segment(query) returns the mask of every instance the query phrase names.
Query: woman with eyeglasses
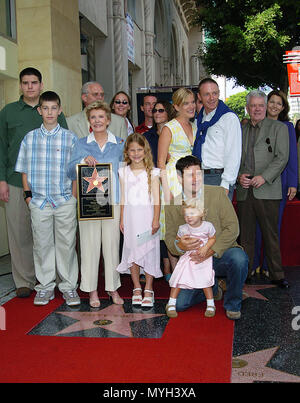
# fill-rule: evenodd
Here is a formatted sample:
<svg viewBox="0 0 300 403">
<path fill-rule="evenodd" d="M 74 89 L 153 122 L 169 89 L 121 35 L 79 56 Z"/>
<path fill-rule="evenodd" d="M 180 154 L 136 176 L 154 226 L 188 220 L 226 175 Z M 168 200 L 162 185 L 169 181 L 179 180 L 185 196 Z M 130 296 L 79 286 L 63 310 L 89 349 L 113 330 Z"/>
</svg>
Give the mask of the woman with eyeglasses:
<svg viewBox="0 0 300 403">
<path fill-rule="evenodd" d="M 150 145 L 152 153 L 154 165 L 157 167 L 158 140 L 162 130 L 165 124 L 171 120 L 176 116 L 176 112 L 174 108 L 170 102 L 162 100 L 158 100 L 154 106 L 153 111 L 152 109 L 154 123 L 153 127 L 146 132 L 144 134 Z"/>
<path fill-rule="evenodd" d="M 272 90 L 267 97 L 267 118 L 280 121 L 287 125 L 289 133 L 289 159 L 285 168 L 281 174 L 282 192 L 282 199 L 280 203 L 278 224 L 278 228 L 279 240 L 280 238 L 280 229 L 284 210 L 287 200 L 293 200 L 297 192 L 298 180 L 298 164 L 297 147 L 295 130 L 293 124 L 289 120 L 288 114 L 290 110 L 286 95 L 281 90 Z M 262 237 L 259 226 L 257 224 L 256 239 L 256 247 L 253 267 L 253 271 L 259 270 L 260 265 L 260 261 Z M 265 256 L 261 265 L 262 272 L 268 275 L 268 269 Z M 266 138 L 266 145 L 271 153 L 272 151 L 269 138 Z"/>
<path fill-rule="evenodd" d="M 126 123 L 128 134 L 129 135 L 134 132 L 134 127 L 130 120 L 131 100 L 129 96 L 126 92 L 122 91 L 118 91 L 114 96 L 110 104 L 110 107 L 113 113 L 120 116 L 124 118 Z"/>
</svg>

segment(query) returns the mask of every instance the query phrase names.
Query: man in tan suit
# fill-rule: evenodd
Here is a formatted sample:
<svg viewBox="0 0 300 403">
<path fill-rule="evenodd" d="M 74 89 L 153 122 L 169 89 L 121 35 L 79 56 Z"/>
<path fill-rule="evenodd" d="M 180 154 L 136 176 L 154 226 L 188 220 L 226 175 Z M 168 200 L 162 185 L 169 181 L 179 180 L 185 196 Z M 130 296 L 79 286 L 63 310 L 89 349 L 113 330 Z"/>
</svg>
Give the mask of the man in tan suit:
<svg viewBox="0 0 300 403">
<path fill-rule="evenodd" d="M 224 298 L 224 306 L 228 319 L 239 319 L 241 315 L 242 290 L 248 271 L 248 258 L 242 248 L 240 248 L 236 241 L 239 234 L 239 227 L 238 220 L 231 202 L 227 196 L 224 188 L 218 186 L 204 185 L 204 207 L 207 211 L 206 220 L 212 223 L 216 230 L 216 242 L 204 258 L 200 258 L 197 254 L 197 250 L 200 246 L 200 240 L 186 236 L 181 237 L 180 241 L 175 240 L 179 226 L 185 223 L 182 211 L 182 202 L 184 198 L 196 197 L 200 197 L 199 192 L 202 186 L 201 163 L 197 157 L 191 156 L 187 156 L 177 161 L 176 166 L 179 181 L 182 183 L 184 194 L 178 196 L 171 201 L 170 205 L 165 206 L 166 233 L 165 240 L 168 249 L 174 255 L 181 255 L 188 250 L 196 250 L 191 254 L 193 261 L 200 262 L 213 255 L 213 268 L 217 277 L 226 277 L 226 292 Z M 206 301 L 203 291 L 199 289 L 182 289 L 177 299 L 176 306 L 176 311 L 182 311 L 202 301 Z"/>
<path fill-rule="evenodd" d="M 67 120 L 68 128 L 76 134 L 80 138 L 84 137 L 89 135 L 89 124 L 86 115 L 85 109 L 88 105 L 95 101 L 104 101 L 104 91 L 102 86 L 98 83 L 93 81 L 94 82 L 88 82 L 83 85 L 81 92 L 81 98 L 85 106 L 84 110 L 65 119 Z M 107 129 L 115 135 L 122 138 L 126 141 L 127 135 L 127 129 L 126 124 L 124 118 L 112 113 L 111 116 L 111 122 Z"/>
<path fill-rule="evenodd" d="M 273 120 L 266 117 L 267 97 L 262 91 L 256 90 L 250 92 L 247 96 L 247 110 L 251 119 L 243 128 L 243 136 L 242 155 L 237 188 L 238 215 L 240 224 L 240 241 L 249 257 L 249 280 L 251 276 L 251 270 L 253 264 L 255 245 L 256 221 L 258 221 L 261 229 L 265 252 L 272 282 L 283 288 L 288 288 L 289 284 L 284 277 L 284 273 L 282 269 L 280 247 L 278 235 L 278 225 L 279 205 L 282 197 L 281 174 L 288 161 L 289 155 L 289 136 L 287 126 L 278 120 Z"/>
</svg>

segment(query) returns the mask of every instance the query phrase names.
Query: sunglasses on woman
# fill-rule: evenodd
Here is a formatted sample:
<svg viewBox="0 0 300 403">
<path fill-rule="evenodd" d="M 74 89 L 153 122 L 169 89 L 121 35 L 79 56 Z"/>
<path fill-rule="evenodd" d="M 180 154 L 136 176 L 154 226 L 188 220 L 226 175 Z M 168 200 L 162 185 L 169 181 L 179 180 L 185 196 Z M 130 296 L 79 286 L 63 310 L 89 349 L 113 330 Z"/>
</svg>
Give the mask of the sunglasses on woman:
<svg viewBox="0 0 300 403">
<path fill-rule="evenodd" d="M 121 104 L 126 105 L 128 104 L 128 101 L 122 100 L 124 101 L 119 100 L 115 100 L 114 103 L 119 104 L 123 103 Z"/>
<path fill-rule="evenodd" d="M 165 112 L 165 109 L 157 109 L 155 107 L 152 111 L 152 113 L 157 113 L 157 112 L 161 113 Z"/>
</svg>

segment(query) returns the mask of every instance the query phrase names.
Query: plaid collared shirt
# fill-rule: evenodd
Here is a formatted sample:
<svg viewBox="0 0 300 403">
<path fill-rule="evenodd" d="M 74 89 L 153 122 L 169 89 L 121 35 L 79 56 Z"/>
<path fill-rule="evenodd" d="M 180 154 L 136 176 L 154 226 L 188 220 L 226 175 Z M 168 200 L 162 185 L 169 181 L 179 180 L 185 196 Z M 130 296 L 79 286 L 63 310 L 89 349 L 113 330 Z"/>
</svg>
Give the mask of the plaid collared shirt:
<svg viewBox="0 0 300 403">
<path fill-rule="evenodd" d="M 54 209 L 72 197 L 72 182 L 67 176 L 67 166 L 70 160 L 71 153 L 74 145 L 78 140 L 75 134 L 69 130 L 63 129 L 59 124 L 52 130 L 48 132 L 42 123 L 40 128 L 30 131 L 24 138 L 21 145 L 15 169 L 16 172 L 26 173 L 27 180 L 32 192 L 32 203 L 42 209 L 49 202 Z"/>
</svg>

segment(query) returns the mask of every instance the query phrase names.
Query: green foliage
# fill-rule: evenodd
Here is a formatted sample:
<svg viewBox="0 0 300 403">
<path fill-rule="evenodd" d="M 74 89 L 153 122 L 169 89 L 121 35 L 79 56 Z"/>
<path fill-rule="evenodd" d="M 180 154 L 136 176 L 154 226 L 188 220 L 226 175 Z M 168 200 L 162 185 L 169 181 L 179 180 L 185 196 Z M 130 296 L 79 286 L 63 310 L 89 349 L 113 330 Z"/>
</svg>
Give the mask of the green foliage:
<svg viewBox="0 0 300 403">
<path fill-rule="evenodd" d="M 300 1 L 292 0 L 279 0 L 275 2 L 270 0 L 215 0 L 198 0 L 198 10 L 195 24 L 201 25 L 210 38 L 199 50 L 199 54 L 209 74 L 222 75 L 234 79 L 239 86 L 251 87 L 268 86 L 272 88 L 279 88 L 286 92 L 288 88 L 287 70 L 282 57 L 286 50 L 290 50 L 295 46 L 300 44 Z"/>
<path fill-rule="evenodd" d="M 226 101 L 226 105 L 234 111 L 238 116 L 241 121 L 246 115 L 246 110 L 245 112 L 246 102 L 246 96 L 248 93 L 248 91 L 244 91 L 230 96 Z"/>
<path fill-rule="evenodd" d="M 277 19 L 282 19 L 283 14 L 279 5 L 275 3 L 273 6 L 256 15 L 247 17 L 245 23 L 245 31 L 242 33 L 245 41 L 246 49 L 253 52 L 254 61 L 257 62 L 261 61 L 264 56 L 268 51 L 268 45 L 271 43 L 277 44 L 281 47 L 284 47 L 290 40 L 290 36 L 277 31 L 276 22 Z"/>
</svg>

